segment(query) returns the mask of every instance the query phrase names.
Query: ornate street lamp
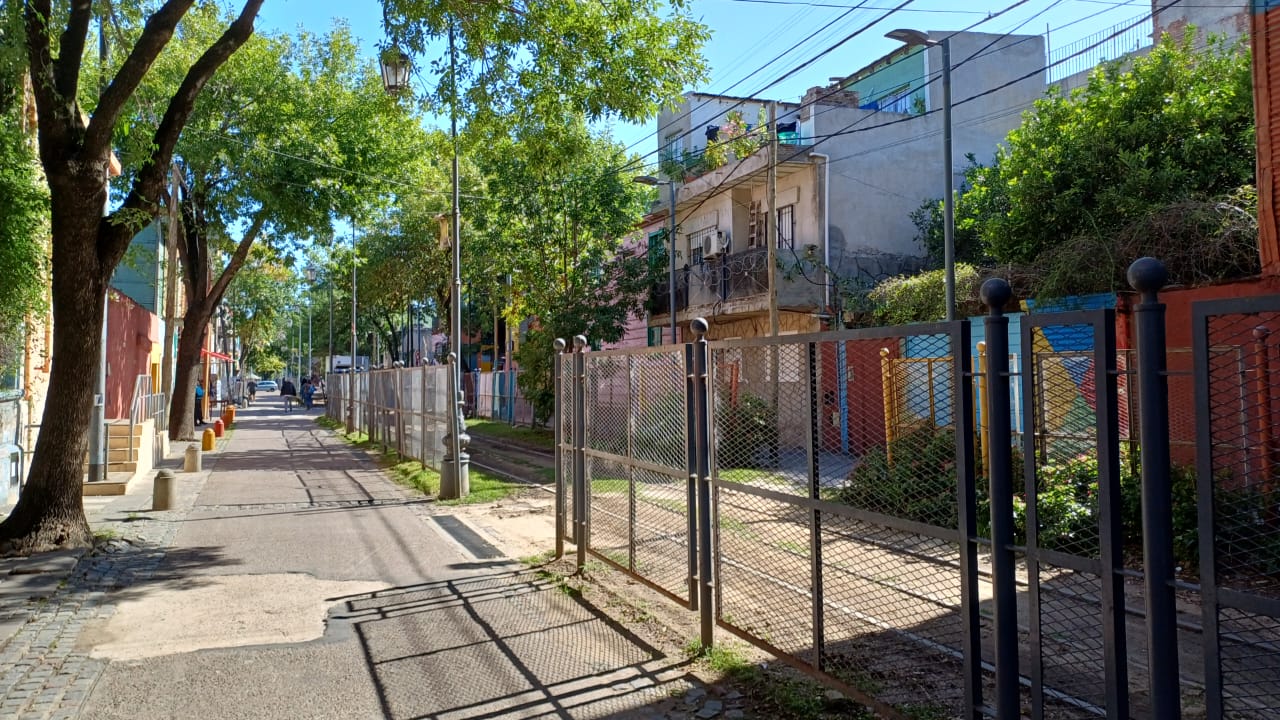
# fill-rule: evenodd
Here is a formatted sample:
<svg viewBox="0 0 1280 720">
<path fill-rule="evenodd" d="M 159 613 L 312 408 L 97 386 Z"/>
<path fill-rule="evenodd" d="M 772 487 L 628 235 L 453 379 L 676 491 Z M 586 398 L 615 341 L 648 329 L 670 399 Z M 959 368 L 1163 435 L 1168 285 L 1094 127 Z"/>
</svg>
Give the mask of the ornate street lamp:
<svg viewBox="0 0 1280 720">
<path fill-rule="evenodd" d="M 398 95 L 409 88 L 409 81 L 411 65 L 409 56 L 395 45 L 381 50 L 380 61 L 381 72 L 384 88 L 389 95 Z"/>
<path fill-rule="evenodd" d="M 469 456 L 466 451 L 470 438 L 465 430 L 463 384 L 460 370 L 462 362 L 461 339 L 461 291 L 459 161 L 457 123 L 457 100 L 455 31 L 451 23 L 448 34 L 450 93 L 450 135 L 452 142 L 452 164 L 451 175 L 452 205 L 450 214 L 452 259 L 452 286 L 450 296 L 450 311 L 449 396 L 456 406 L 450 410 L 450 432 L 444 439 L 446 450 L 441 476 L 440 499 L 455 499 L 469 495 Z M 382 51 L 381 58 L 384 88 L 390 94 L 397 94 L 408 87 L 409 57 L 395 45 Z"/>
</svg>

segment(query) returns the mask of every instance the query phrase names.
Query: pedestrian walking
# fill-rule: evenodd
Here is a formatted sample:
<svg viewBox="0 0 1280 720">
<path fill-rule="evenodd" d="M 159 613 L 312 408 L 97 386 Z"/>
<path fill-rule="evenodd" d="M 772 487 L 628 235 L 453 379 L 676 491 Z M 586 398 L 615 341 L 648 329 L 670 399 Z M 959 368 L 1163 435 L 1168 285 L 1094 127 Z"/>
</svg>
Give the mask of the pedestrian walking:
<svg viewBox="0 0 1280 720">
<path fill-rule="evenodd" d="M 281 386 L 281 395 L 284 396 L 286 412 L 291 412 L 293 404 L 297 399 L 297 390 L 292 381 L 285 379 Z"/>
<path fill-rule="evenodd" d="M 308 380 L 303 379 L 301 394 L 302 401 L 306 410 L 309 411 L 313 409 L 313 400 L 315 389 L 313 384 Z"/>
<path fill-rule="evenodd" d="M 252 405 L 256 399 L 257 383 L 253 380 L 249 380 L 246 387 L 249 405 Z"/>
<path fill-rule="evenodd" d="M 200 426 L 204 425 L 204 413 L 203 408 L 205 393 L 201 380 L 197 378 L 195 389 L 195 400 L 194 417 L 196 426 Z"/>
</svg>

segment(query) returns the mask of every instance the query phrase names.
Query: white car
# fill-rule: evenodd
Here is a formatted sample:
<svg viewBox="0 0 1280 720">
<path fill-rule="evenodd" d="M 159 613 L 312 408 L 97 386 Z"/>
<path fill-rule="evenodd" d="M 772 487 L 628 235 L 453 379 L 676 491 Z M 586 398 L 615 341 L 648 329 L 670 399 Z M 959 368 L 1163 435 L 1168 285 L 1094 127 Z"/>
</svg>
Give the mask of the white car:
<svg viewBox="0 0 1280 720">
<path fill-rule="evenodd" d="M 271 392 L 278 391 L 278 386 L 276 382 L 271 380 L 261 380 L 257 382 L 257 392 Z"/>
</svg>

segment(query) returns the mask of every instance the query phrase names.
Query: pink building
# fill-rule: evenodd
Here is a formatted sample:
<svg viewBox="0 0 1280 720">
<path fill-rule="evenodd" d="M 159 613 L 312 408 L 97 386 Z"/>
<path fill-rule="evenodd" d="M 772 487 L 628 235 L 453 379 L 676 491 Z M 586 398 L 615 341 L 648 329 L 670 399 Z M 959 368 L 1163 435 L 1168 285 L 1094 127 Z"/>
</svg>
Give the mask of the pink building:
<svg viewBox="0 0 1280 720">
<path fill-rule="evenodd" d="M 656 247 L 661 248 L 665 242 L 665 233 L 668 221 L 666 208 L 662 208 L 643 217 L 637 225 L 637 230 L 624 239 L 622 249 L 646 255 Z M 670 341 L 662 333 L 665 328 L 649 328 L 649 312 L 629 318 L 622 338 L 619 342 L 606 344 L 603 349 L 659 345 Z M 659 293 L 656 288 L 653 296 L 665 302 L 666 294 L 665 290 Z M 661 253 L 654 253 L 654 260 L 661 260 Z"/>
</svg>

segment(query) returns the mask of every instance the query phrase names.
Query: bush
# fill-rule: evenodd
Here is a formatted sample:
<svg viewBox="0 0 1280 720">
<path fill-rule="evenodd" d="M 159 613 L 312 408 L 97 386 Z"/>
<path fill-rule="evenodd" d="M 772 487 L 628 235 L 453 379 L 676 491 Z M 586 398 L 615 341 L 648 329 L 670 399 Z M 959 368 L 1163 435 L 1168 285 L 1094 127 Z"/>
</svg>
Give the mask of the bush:
<svg viewBox="0 0 1280 720">
<path fill-rule="evenodd" d="M 884 447 L 875 448 L 863 455 L 838 493 L 839 501 L 874 512 L 945 527 L 957 527 L 957 515 L 954 430 L 929 424 L 908 432 Z"/>
<path fill-rule="evenodd" d="M 722 410 L 721 430 L 717 452 L 717 462 L 721 468 L 760 466 L 759 454 L 762 449 L 777 446 L 777 411 L 761 398 L 743 393 L 737 403 L 729 405 Z"/>
</svg>

